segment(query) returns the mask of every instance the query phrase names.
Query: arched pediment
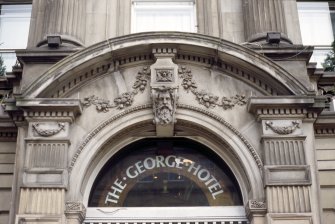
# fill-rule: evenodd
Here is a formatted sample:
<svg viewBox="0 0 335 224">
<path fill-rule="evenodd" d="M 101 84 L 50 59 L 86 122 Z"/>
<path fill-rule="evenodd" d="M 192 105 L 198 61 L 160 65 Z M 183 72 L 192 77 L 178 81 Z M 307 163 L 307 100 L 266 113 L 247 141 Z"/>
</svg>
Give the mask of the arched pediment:
<svg viewBox="0 0 335 224">
<path fill-rule="evenodd" d="M 304 95 L 309 94 L 311 90 L 307 89 L 300 81 L 280 66 L 264 56 L 257 53 L 249 48 L 216 38 L 197 34 L 173 32 L 156 32 L 154 33 L 139 33 L 111 39 L 105 41 L 91 46 L 67 57 L 53 66 L 28 88 L 24 91 L 23 96 L 29 98 L 35 97 L 48 98 L 61 98 L 69 96 L 77 89 L 93 79 L 120 68 L 134 66 L 142 64 L 150 65 L 154 63 L 154 58 L 152 54 L 153 49 L 158 48 L 172 48 L 178 50 L 174 59 L 176 64 L 193 64 L 202 67 L 223 72 L 252 86 L 257 89 L 264 95 Z"/>
</svg>

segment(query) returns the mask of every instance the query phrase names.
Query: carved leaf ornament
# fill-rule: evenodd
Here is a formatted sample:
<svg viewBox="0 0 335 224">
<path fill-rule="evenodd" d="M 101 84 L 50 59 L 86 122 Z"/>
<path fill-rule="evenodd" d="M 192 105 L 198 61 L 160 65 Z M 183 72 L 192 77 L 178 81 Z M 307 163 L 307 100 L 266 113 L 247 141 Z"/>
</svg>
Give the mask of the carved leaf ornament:
<svg viewBox="0 0 335 224">
<path fill-rule="evenodd" d="M 184 66 L 181 66 L 178 72 L 181 79 L 181 85 L 188 93 L 190 92 L 195 95 L 195 98 L 199 103 L 207 108 L 214 108 L 217 106 L 222 107 L 225 111 L 233 108 L 236 106 L 241 106 L 246 105 L 247 99 L 245 95 L 236 94 L 236 95 L 229 97 L 223 96 L 220 101 L 220 97 L 213 94 L 207 91 L 203 90 L 198 91 L 198 84 L 194 81 L 193 76 L 190 69 L 188 69 Z M 147 67 L 145 67 L 137 74 L 136 79 L 132 87 L 133 89 L 132 91 L 124 93 L 114 99 L 112 103 L 110 100 L 102 99 L 94 95 L 88 96 L 83 99 L 82 104 L 86 107 L 93 105 L 95 106 L 98 112 L 108 112 L 112 108 L 123 109 L 132 105 L 134 98 L 140 91 L 142 94 L 147 87 L 150 76 L 150 69 Z M 169 71 L 159 70 L 157 73 L 157 78 L 162 81 L 167 82 L 172 80 L 172 76 Z"/>
</svg>

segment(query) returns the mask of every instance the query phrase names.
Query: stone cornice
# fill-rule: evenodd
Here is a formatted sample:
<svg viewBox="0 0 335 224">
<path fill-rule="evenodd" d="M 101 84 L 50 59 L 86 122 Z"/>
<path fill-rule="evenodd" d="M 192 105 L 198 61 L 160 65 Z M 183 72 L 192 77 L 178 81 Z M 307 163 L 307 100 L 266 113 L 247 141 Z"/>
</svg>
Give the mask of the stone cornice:
<svg viewBox="0 0 335 224">
<path fill-rule="evenodd" d="M 35 63 L 50 64 L 56 63 L 66 57 L 83 48 L 77 48 L 61 47 L 58 49 L 52 49 L 52 50 L 45 48 L 38 48 L 24 49 L 16 50 L 16 54 L 19 61 L 23 64 Z"/>
<path fill-rule="evenodd" d="M 321 113 L 325 106 L 325 97 L 321 96 L 272 96 L 269 97 L 265 96 L 259 97 L 250 97 L 247 106 L 249 112 L 254 114 L 260 118 L 260 116 L 273 117 L 294 117 L 306 118 L 316 119 L 317 115 Z"/>
<path fill-rule="evenodd" d="M 258 46 L 256 44 L 244 45 L 254 50 L 259 53 L 264 55 L 270 58 L 275 61 L 284 61 L 295 60 L 306 61 L 307 64 L 310 59 L 312 55 L 314 48 L 313 46 L 294 45 L 286 44 L 280 44 L 276 46 L 272 45 L 265 43 L 267 44 L 262 44 Z"/>
<path fill-rule="evenodd" d="M 335 135 L 335 112 L 331 112 L 327 111 L 328 112 L 322 112 L 318 117 L 314 125 L 315 135 L 319 137 L 334 137 Z"/>
<path fill-rule="evenodd" d="M 36 118 L 39 119 L 46 119 L 50 120 L 56 119 L 59 121 L 68 121 L 72 122 L 76 116 L 82 112 L 82 106 L 79 99 L 56 99 L 40 98 L 32 99 L 22 98 L 16 100 L 16 106 L 18 110 L 22 109 L 24 111 L 24 115 L 27 120 Z"/>
</svg>

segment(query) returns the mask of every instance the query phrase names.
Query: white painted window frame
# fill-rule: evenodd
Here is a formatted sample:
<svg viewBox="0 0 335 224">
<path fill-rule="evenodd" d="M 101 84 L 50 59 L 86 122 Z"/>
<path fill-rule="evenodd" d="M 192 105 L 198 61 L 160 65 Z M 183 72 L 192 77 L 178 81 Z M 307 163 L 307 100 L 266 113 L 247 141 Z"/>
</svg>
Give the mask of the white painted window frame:
<svg viewBox="0 0 335 224">
<path fill-rule="evenodd" d="M 196 9 L 195 0 L 142 0 L 132 0 L 131 15 L 131 33 L 155 31 L 176 31 L 193 32 L 197 32 L 196 17 Z M 190 15 L 190 26 L 188 30 L 177 30 L 179 29 L 173 30 L 164 30 L 164 28 L 160 29 L 148 30 L 144 30 L 144 31 L 140 29 L 136 26 L 137 14 L 137 10 L 141 10 L 141 8 L 147 10 L 151 10 L 161 9 L 159 5 L 155 5 L 155 3 L 170 3 L 171 5 L 163 9 L 165 9 L 173 14 L 173 10 L 179 9 L 184 9 L 185 11 L 189 11 Z M 171 4 L 176 3 L 176 6 Z M 151 6 L 150 3 L 154 3 Z"/>
<path fill-rule="evenodd" d="M 119 223 L 121 222 L 128 223 L 132 222 L 136 223 L 145 222 L 159 223 L 166 222 L 228 222 L 249 223 L 246 217 L 244 206 L 214 206 L 212 207 L 121 207 L 117 208 L 99 207 L 90 207 L 87 209 L 85 223 L 108 223 L 115 222 Z"/>
</svg>

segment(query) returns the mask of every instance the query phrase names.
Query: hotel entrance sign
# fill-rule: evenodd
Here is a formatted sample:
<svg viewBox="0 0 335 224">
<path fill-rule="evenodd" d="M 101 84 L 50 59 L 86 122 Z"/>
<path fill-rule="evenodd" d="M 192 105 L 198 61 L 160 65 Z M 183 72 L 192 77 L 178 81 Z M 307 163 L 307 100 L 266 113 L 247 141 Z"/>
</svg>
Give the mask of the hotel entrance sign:
<svg viewBox="0 0 335 224">
<path fill-rule="evenodd" d="M 188 140 L 150 139 L 142 140 L 143 144 L 137 143 L 130 146 L 113 157 L 105 166 L 97 177 L 94 184 L 90 195 L 89 204 L 90 207 L 155 207 L 198 206 L 228 206 L 241 205 L 242 203 L 240 191 L 236 180 L 230 170 L 218 156 L 210 152 L 206 147 Z"/>
<path fill-rule="evenodd" d="M 203 184 L 207 189 L 212 196 L 213 200 L 217 199 L 218 195 L 224 192 L 222 187 L 219 181 L 213 176 L 209 170 L 202 166 L 188 159 L 171 155 L 166 157 L 162 156 L 148 157 L 133 164 L 129 166 L 126 170 L 126 175 L 120 178 L 117 178 L 113 183 L 110 191 L 106 194 L 105 204 L 108 204 L 109 202 L 117 204 L 120 196 L 128 185 L 127 182 L 130 179 L 138 178 L 142 175 L 145 176 L 147 171 L 163 168 L 172 168 L 179 169 L 183 171 L 185 170 L 196 178 L 197 178 L 197 182 Z M 156 172 L 160 172 L 159 170 Z"/>
</svg>

